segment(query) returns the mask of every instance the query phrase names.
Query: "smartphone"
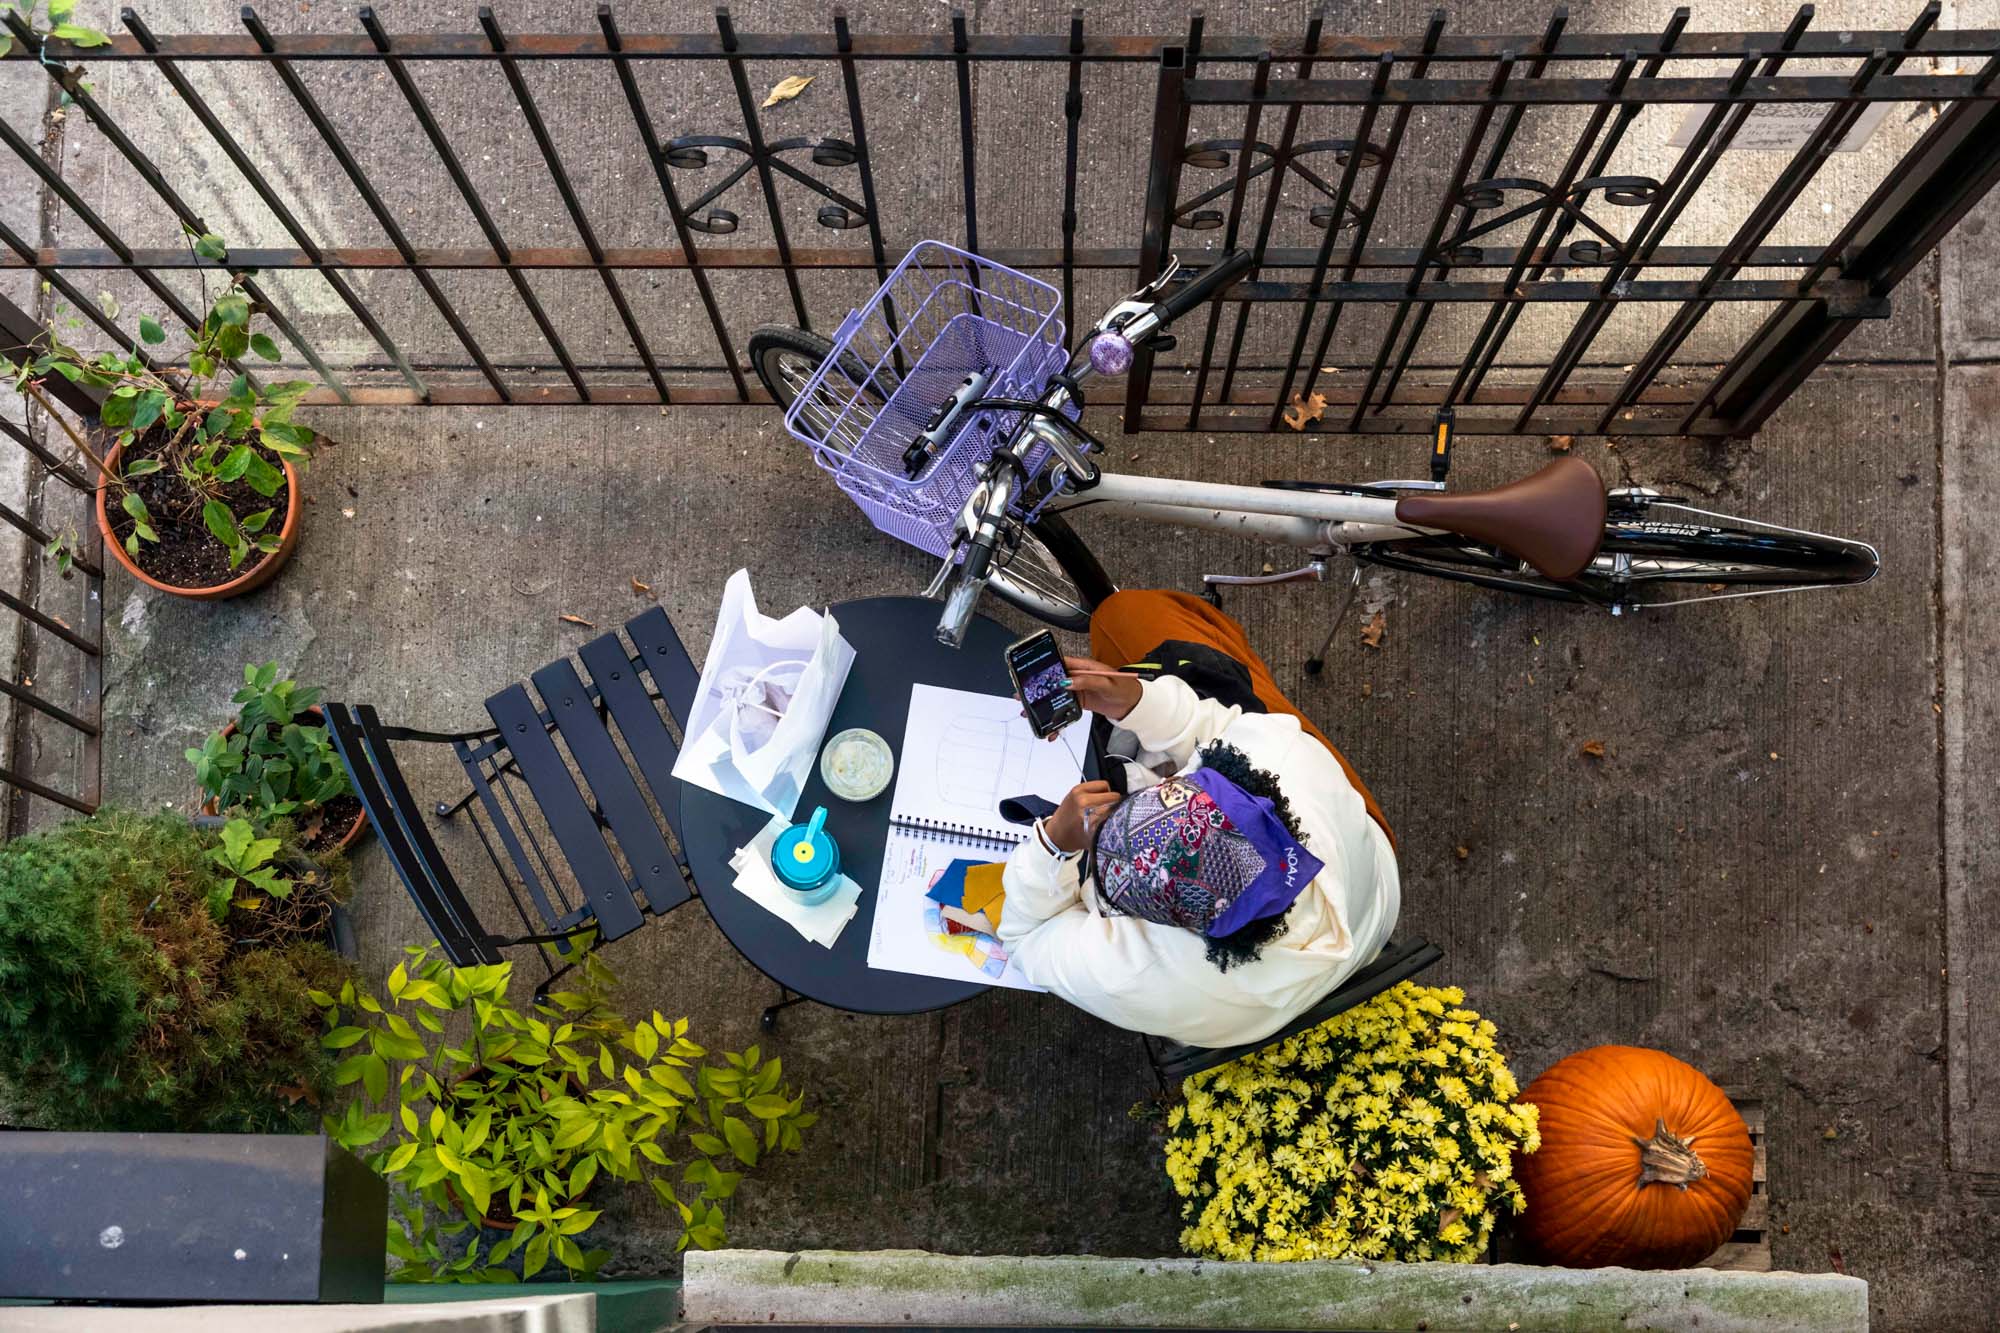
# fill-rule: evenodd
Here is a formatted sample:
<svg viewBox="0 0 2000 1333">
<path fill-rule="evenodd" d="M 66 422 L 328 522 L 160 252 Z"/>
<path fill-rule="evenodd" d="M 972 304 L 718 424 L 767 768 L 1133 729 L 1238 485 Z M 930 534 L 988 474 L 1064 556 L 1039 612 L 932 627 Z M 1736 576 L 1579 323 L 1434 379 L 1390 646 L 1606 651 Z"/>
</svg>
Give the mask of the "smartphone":
<svg viewBox="0 0 2000 1333">
<path fill-rule="evenodd" d="M 1034 733 L 1041 739 L 1051 738 L 1082 715 L 1081 707 L 1067 683 L 1067 671 L 1053 633 L 1045 630 L 1012 643 L 1006 650 L 1005 659 L 1016 696 L 1021 702 Z"/>
</svg>

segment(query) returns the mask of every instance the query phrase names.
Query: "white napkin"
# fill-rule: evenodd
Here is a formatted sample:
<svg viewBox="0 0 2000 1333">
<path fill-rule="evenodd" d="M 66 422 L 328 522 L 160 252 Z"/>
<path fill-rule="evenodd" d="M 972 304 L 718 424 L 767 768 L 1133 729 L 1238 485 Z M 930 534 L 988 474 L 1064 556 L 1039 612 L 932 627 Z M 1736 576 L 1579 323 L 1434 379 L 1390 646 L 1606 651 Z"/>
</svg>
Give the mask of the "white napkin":
<svg viewBox="0 0 2000 1333">
<path fill-rule="evenodd" d="M 730 864 L 736 872 L 735 889 L 799 931 L 803 937 L 829 949 L 857 910 L 860 886 L 844 874 L 836 876 L 838 886 L 827 900 L 812 906 L 800 904 L 791 892 L 780 884 L 771 866 L 771 854 L 778 835 L 791 825 L 792 820 L 778 815 L 732 857 Z"/>
</svg>

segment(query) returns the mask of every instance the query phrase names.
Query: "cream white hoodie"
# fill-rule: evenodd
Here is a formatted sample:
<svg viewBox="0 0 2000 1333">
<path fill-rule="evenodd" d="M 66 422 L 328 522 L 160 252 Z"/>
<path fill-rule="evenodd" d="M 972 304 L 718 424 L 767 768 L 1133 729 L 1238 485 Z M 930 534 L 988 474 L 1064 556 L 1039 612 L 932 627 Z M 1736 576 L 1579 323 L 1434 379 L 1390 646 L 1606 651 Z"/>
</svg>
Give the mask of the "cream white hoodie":
<svg viewBox="0 0 2000 1333">
<path fill-rule="evenodd" d="M 1274 773 L 1302 830 L 1302 841 L 1325 865 L 1292 906 L 1283 935 L 1262 947 L 1259 959 L 1221 970 L 1205 958 L 1206 940 L 1189 930 L 1112 913 L 1099 900 L 1094 883 L 1080 885 L 1077 859 L 1054 856 L 1032 835 L 1010 856 L 1004 878 L 1006 893 L 999 933 L 1027 978 L 1092 1014 L 1120 1027 L 1201 1046 L 1222 1047 L 1259 1040 L 1280 1028 L 1373 958 L 1387 941 L 1399 913 L 1399 879 L 1392 846 L 1335 758 L 1289 714 L 1254 714 L 1201 697 L 1182 680 L 1167 677 L 1142 683 L 1141 700 L 1118 725 L 1187 772 L 1199 747 L 1219 738 L 1243 752 L 1254 766 Z"/>
</svg>

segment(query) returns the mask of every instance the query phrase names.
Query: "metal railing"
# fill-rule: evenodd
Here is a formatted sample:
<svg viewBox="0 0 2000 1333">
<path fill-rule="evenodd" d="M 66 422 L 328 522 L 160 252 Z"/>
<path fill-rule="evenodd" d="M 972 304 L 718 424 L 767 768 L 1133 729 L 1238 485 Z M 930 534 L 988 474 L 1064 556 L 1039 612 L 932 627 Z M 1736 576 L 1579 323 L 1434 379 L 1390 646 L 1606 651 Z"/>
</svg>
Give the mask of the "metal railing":
<svg viewBox="0 0 2000 1333">
<path fill-rule="evenodd" d="M 1883 318 L 1890 289 L 2000 173 L 2000 32 L 1939 30 L 1933 2 L 1902 32 L 1815 31 L 1809 5 L 1781 32 L 1688 33 L 1684 8 L 1653 34 L 1572 34 L 1560 9 L 1538 35 L 1450 36 L 1443 12 L 1407 40 L 1329 35 L 1316 17 L 1298 39 L 1210 38 L 1198 16 L 1178 39 L 1091 33 L 1077 10 L 1065 34 L 976 34 L 958 10 L 933 34 L 857 34 L 837 8 L 823 33 L 745 34 L 722 9 L 713 34 L 629 34 L 600 6 L 596 33 L 511 35 L 483 8 L 479 33 L 394 35 L 365 7 L 353 34 L 276 34 L 246 6 L 243 35 L 156 35 L 132 9 L 109 46 L 42 45 L 14 14 L 15 61 L 37 61 L 174 217 L 202 231 L 206 222 L 88 86 L 87 69 L 108 62 L 149 66 L 187 108 L 291 241 L 232 249 L 225 266 L 241 274 L 315 273 L 367 333 L 374 353 L 341 361 L 318 350 L 280 302 L 251 285 L 289 343 L 341 402 L 457 404 L 754 403 L 765 398 L 739 354 L 747 317 L 718 298 L 714 277 L 747 271 L 781 274 L 786 305 L 770 312 L 811 326 L 806 288 L 836 270 L 886 272 L 920 236 L 887 213 L 877 172 L 908 145 L 871 142 L 862 92 L 913 67 L 951 72 L 964 246 L 980 251 L 982 169 L 974 76 L 991 68 L 1053 67 L 1061 80 L 1062 142 L 1036 146 L 1063 161 L 1062 210 L 1046 220 L 1047 244 L 981 250 L 1007 266 L 1056 271 L 1072 310 L 1078 273 L 1105 268 L 1151 277 L 1179 232 L 1256 246 L 1262 271 L 1233 294 L 1230 336 L 1218 357 L 1219 307 L 1210 314 L 1191 382 L 1156 383 L 1147 358 L 1127 389 L 1126 429 L 1276 430 L 1295 389 L 1331 404 L 1312 430 L 1427 430 L 1431 408 L 1457 404 L 1464 431 L 1747 434 L 1863 320 Z M 616 84 L 672 227 L 656 248 L 603 245 L 524 70 L 553 61 Z M 517 246 L 411 69 L 431 62 L 496 68 L 580 245 Z M 390 244 L 365 248 L 324 244 L 188 73 L 201 65 L 256 65 L 274 75 L 288 102 L 266 112 L 305 120 Z M 333 61 L 385 74 L 423 135 L 408 151 L 472 214 L 484 245 L 431 248 L 409 234 L 347 140 L 353 109 L 322 99 L 303 72 Z M 1158 69 L 1151 166 L 1132 250 L 1078 245 L 1079 144 L 1094 78 L 1111 65 Z M 1868 110 L 1883 102 L 1935 109 L 1937 118 L 1825 244 L 1770 244 L 1769 237 Z M 85 271 L 129 271 L 183 316 L 162 274 L 212 264 L 186 250 L 132 247 L 10 128 L 6 144 L 95 235 L 96 246 L 43 249 L 0 227 L 0 267 L 31 268 L 58 287 Z M 1797 151 L 1723 244 L 1667 243 L 1747 124 L 1786 107 L 1805 111 Z M 751 62 L 828 62 L 839 70 L 839 121 L 821 135 L 767 139 L 751 84 Z M 446 271 L 500 272 L 546 347 L 541 380 L 492 353 L 438 279 Z M 1380 242 L 1391 179 L 1437 157 L 1406 146 L 1413 110 L 1456 107 L 1473 113 L 1447 179 L 1409 182 L 1431 224 L 1419 245 Z M 640 69 L 656 62 L 725 69 L 738 123 L 730 133 L 663 136 Z M 573 353 L 530 278 L 544 271 L 588 273 L 616 313 L 629 359 L 593 364 Z M 677 273 L 697 295 L 716 357 L 682 366 L 661 355 L 625 289 L 635 274 Z M 375 269 L 408 273 L 452 337 L 449 357 L 414 358 L 354 280 Z M 1772 314 L 1702 385 L 1663 384 L 1660 373 L 1717 305 L 1769 304 Z M 1664 176 L 1606 173 L 1641 108 L 1662 103 L 1711 108 Z M 1662 332 L 1616 384 L 1576 378 L 1615 310 L 1633 304 L 1672 307 Z M 1548 303 L 1576 312 L 1570 333 L 1530 378 L 1498 373 L 1524 311 Z M 1552 173 L 1519 161 L 1531 112 L 1588 111 L 1582 130 Z M 1417 355 L 1438 308 L 1470 302 L 1487 310 L 1461 355 L 1436 364 Z M 819 203 L 813 222 L 845 244 L 803 245 L 792 233 L 782 195 L 798 190 Z M 1318 246 L 1274 244 L 1273 220 L 1305 201 Z M 1355 123 L 1338 139 L 1299 136 L 1305 108 L 1332 107 Z M 1188 142 L 1189 120 L 1243 110 L 1239 136 Z M 1246 361 L 1246 327 L 1267 310 L 1290 332 Z M 1343 334 L 1343 311 L 1387 308 L 1387 331 Z M 1229 169 L 1223 184 L 1180 197 L 1187 169 Z M 122 341 L 124 334 L 69 286 L 70 301 Z M 718 242 L 749 227 L 768 234 L 766 247 Z"/>
<path fill-rule="evenodd" d="M 2000 176 L 2000 32 L 1940 30 L 1933 2 L 1903 31 L 1817 30 L 1808 5 L 1781 31 L 1693 33 L 1681 8 L 1655 33 L 1573 34 L 1560 8 L 1538 34 L 1452 35 L 1443 12 L 1404 39 L 1332 35 L 1317 17 L 1295 38 L 1211 37 L 1199 15 L 1174 37 L 1096 34 L 1077 10 L 1058 34 L 976 33 L 959 10 L 933 33 L 861 34 L 837 8 L 821 33 L 747 34 L 721 9 L 710 34 L 626 33 L 605 5 L 592 33 L 512 35 L 483 7 L 476 32 L 393 34 L 370 8 L 352 33 L 276 34 L 247 6 L 241 34 L 157 34 L 130 8 L 109 45 L 44 44 L 13 12 L 3 16 L 15 44 L 0 69 L 41 69 L 155 203 L 185 228 L 208 232 L 191 178 L 162 169 L 88 77 L 115 64 L 158 79 L 268 212 L 271 226 L 214 263 L 187 249 L 132 245 L 100 192 L 95 207 L 19 127 L 0 122 L 6 154 L 89 233 L 91 243 L 49 246 L 0 224 L 0 270 L 29 271 L 115 345 L 135 347 L 130 329 L 78 285 L 125 273 L 185 325 L 197 320 L 177 291 L 190 269 L 236 272 L 330 402 L 383 404 L 747 404 L 767 401 L 739 350 L 754 316 L 717 293 L 724 275 L 779 274 L 784 288 L 772 314 L 812 327 L 811 307 L 891 269 L 936 219 L 917 208 L 932 192 L 895 172 L 917 145 L 875 140 L 864 108 L 899 79 L 949 77 L 956 113 L 918 125 L 926 141 L 948 130 L 957 194 L 951 239 L 1011 267 L 1052 272 L 1073 312 L 1081 279 L 1137 285 L 1204 235 L 1257 252 L 1259 269 L 1211 309 L 1169 376 L 1144 355 L 1126 385 L 1126 430 L 1425 432 L 1438 405 L 1454 405 L 1463 433 L 1750 434 L 1864 321 L 1887 316 L 1891 291 Z M 28 792 L 79 810 L 95 804 L 101 603 L 79 629 L 35 606 L 43 574 L 34 559 L 0 606 L 22 622 L 22 658 L 0 690 L 13 701 L 15 826 Z M 669 225 L 642 245 L 608 245 L 530 73 L 548 65 L 613 86 Z M 545 175 L 532 188 L 573 228 L 575 245 L 521 245 L 414 71 L 436 65 L 497 71 L 495 113 L 519 117 Z M 303 120 L 387 245 L 331 244 L 290 182 L 259 167 L 234 107 L 203 95 L 199 66 L 267 71 L 281 94 L 258 114 Z M 1037 80 L 1060 131 L 1007 149 L 1062 163 L 1061 205 L 1006 244 L 981 244 L 995 151 L 982 137 L 977 80 L 990 70 Z M 482 243 L 439 246 L 410 231 L 350 141 L 361 112 L 310 76 L 329 64 L 383 76 L 422 137 L 398 143 L 399 193 L 461 202 Z M 1126 208 L 1136 246 L 1083 244 L 1079 216 L 1086 126 L 1114 135 L 1133 122 L 1132 71 L 1151 78 L 1150 161 Z M 1931 118 L 1822 241 L 1779 241 L 1831 155 L 1864 138 L 1887 103 Z M 1725 155 L 1775 120 L 1794 124 L 1789 157 L 1715 243 L 1679 234 L 1687 217 L 1716 207 Z M 835 72 L 823 133 L 768 138 L 752 74 L 805 61 Z M 548 355 L 497 356 L 440 279 L 498 273 Z M 693 290 L 712 357 L 674 360 L 634 298 L 637 281 L 660 274 Z M 691 110 L 734 120 L 715 133 L 665 134 L 656 67 L 725 72 L 729 91 Z M 615 315 L 619 351 L 592 360 L 563 339 L 547 276 L 569 274 L 559 299 L 599 291 Z M 74 791 L 18 771 L 32 718 L 70 728 L 91 764 Z M 1644 107 L 1691 107 L 1679 144 L 1657 176 L 1620 166 Z M 450 336 L 443 350 L 409 351 L 418 314 L 370 304 L 370 279 L 405 273 Z M 50 638 L 79 657 L 74 708 L 24 685 Z M 316 309 L 366 333 L 343 353 L 317 345 L 299 303 L 270 288 L 321 282 Z M 29 431 L 5 425 L 40 467 L 35 483 L 89 492 L 91 482 Z M 1641 349 L 1605 351 L 1606 326 L 1632 305 L 1664 316 Z M 1762 307 L 1763 322 L 1731 348 L 1713 350 L 1713 310 Z M 1523 352 L 1522 318 L 1540 306 L 1571 314 L 1567 331 Z M 1459 347 L 1438 333 L 1454 307 L 1481 311 Z M 0 516 L 39 545 L 50 535 L 30 507 Z M 33 334 L 28 315 L 0 301 L 7 343 Z M 101 587 L 101 550 L 90 533 L 77 572 Z M 1581 119 L 1531 152 L 1542 116 Z M 1240 130 L 1213 138 L 1190 133 L 1240 116 Z M 1222 172 L 1217 185 L 1184 191 L 1186 176 Z M 1125 92 L 1107 103 L 1103 82 L 1122 69 Z M 1288 409 L 1311 398 L 1325 410 L 1287 421 Z M 1418 224 L 1392 238 L 1399 209 Z"/>
</svg>

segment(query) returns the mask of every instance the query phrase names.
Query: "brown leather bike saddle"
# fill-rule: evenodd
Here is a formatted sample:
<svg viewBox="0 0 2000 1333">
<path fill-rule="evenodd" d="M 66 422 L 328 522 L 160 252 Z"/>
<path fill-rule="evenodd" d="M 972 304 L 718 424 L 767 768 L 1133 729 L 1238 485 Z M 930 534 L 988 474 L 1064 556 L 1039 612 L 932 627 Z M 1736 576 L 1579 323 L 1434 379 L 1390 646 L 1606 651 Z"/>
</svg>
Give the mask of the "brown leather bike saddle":
<svg viewBox="0 0 2000 1333">
<path fill-rule="evenodd" d="M 1607 494 L 1593 467 L 1579 458 L 1560 458 L 1529 477 L 1487 492 L 1411 495 L 1398 500 L 1394 511 L 1399 522 L 1449 532 L 1497 547 L 1526 562 L 1547 578 L 1561 580 L 1575 577 L 1587 567 L 1603 541 Z"/>
</svg>

